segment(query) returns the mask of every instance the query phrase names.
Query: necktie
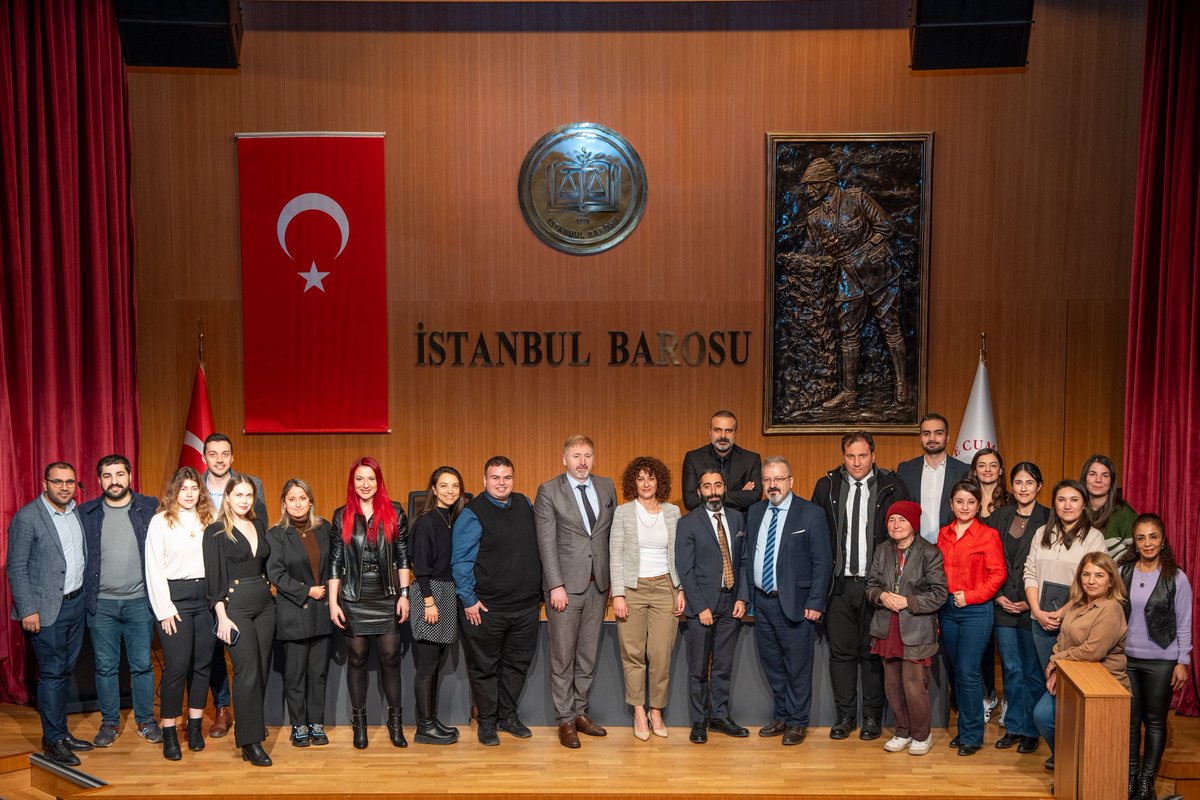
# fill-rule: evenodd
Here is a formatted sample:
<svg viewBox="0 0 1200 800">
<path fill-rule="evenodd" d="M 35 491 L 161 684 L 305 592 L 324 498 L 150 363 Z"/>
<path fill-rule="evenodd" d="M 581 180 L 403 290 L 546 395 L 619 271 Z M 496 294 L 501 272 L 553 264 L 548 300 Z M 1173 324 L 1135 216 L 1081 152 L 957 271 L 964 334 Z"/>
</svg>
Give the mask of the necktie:
<svg viewBox="0 0 1200 800">
<path fill-rule="evenodd" d="M 723 588 L 728 589 L 732 588 L 734 583 L 734 579 L 731 556 L 727 540 L 726 532 L 722 520 L 722 516 L 720 512 L 715 512 L 714 516 L 717 528 L 717 535 L 722 561 L 722 582 Z"/>
<path fill-rule="evenodd" d="M 775 556 L 775 550 L 778 522 L 779 507 L 772 506 L 770 510 L 772 514 L 768 529 L 763 558 L 762 577 L 762 588 L 764 592 L 769 593 L 775 590 L 774 568 Z"/>
<path fill-rule="evenodd" d="M 596 524 L 596 517 L 587 494 L 587 484 L 581 484 L 576 487 L 580 492 L 587 521 L 587 529 L 590 536 Z"/>
<path fill-rule="evenodd" d="M 854 486 L 851 514 L 850 555 L 850 561 L 848 565 L 848 574 L 858 576 L 860 525 L 861 491 L 861 482 L 855 481 Z"/>
</svg>

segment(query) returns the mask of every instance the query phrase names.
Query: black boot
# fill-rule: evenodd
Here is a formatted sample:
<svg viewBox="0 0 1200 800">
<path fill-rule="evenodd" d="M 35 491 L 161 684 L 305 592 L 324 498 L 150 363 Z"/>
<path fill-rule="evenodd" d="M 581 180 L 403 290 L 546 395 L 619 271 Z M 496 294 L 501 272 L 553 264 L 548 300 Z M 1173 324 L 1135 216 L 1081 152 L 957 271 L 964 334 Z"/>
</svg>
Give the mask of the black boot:
<svg viewBox="0 0 1200 800">
<path fill-rule="evenodd" d="M 437 715 L 438 697 L 438 689 L 440 672 L 434 674 L 432 677 L 431 699 L 429 705 L 434 726 L 441 732 L 443 736 L 451 736 L 456 742 L 459 735 L 458 728 L 445 725 L 440 721 Z"/>
<path fill-rule="evenodd" d="M 353 746 L 357 749 L 366 749 L 368 745 L 366 718 L 366 709 L 365 708 L 352 708 L 351 713 L 351 721 L 353 733 Z"/>
<path fill-rule="evenodd" d="M 262 747 L 260 742 L 242 746 L 242 756 L 244 761 L 249 761 L 253 766 L 264 767 L 272 766 L 272 760 Z"/>
<path fill-rule="evenodd" d="M 402 723 L 402 708 L 398 707 L 388 707 L 388 712 L 387 727 L 391 743 L 396 747 L 401 748 L 405 748 L 409 745 L 404 734 Z"/>
<path fill-rule="evenodd" d="M 417 717 L 417 729 L 414 739 L 417 743 L 441 745 L 452 744 L 458 740 L 458 729 L 448 729 L 453 732 L 443 731 L 438 722 L 436 712 L 436 705 L 435 684 L 431 678 L 420 679 L 415 684 L 415 694 Z"/>
<path fill-rule="evenodd" d="M 1155 776 L 1144 772 L 1138 774 L 1134 797 L 1136 800 L 1156 800 L 1155 787 Z"/>
<path fill-rule="evenodd" d="M 164 758 L 174 761 L 181 760 L 182 756 L 176 726 L 171 726 L 162 728 L 163 736 L 163 752 Z"/>
<path fill-rule="evenodd" d="M 202 718 L 193 719 L 189 718 L 187 724 L 187 742 L 189 750 L 194 751 L 199 751 L 205 749 L 205 741 L 202 730 Z"/>
</svg>

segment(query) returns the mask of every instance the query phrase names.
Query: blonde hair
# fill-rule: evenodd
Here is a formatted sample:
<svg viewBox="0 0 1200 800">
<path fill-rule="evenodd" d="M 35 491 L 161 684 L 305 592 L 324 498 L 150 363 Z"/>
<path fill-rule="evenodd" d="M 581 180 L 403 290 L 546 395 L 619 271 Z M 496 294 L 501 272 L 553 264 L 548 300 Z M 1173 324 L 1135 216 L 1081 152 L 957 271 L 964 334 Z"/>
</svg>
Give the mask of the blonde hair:
<svg viewBox="0 0 1200 800">
<path fill-rule="evenodd" d="M 1075 578 L 1071 586 L 1069 596 L 1070 603 L 1073 607 L 1086 605 L 1089 601 L 1082 585 L 1082 573 L 1086 566 L 1090 564 L 1105 571 L 1109 579 L 1108 590 L 1103 599 L 1112 599 L 1119 603 L 1124 603 L 1127 597 L 1124 582 L 1118 573 L 1115 562 L 1106 552 L 1098 551 L 1086 554 L 1081 560 L 1077 568 Z"/>
<path fill-rule="evenodd" d="M 219 517 L 226 537 L 230 541 L 236 541 L 233 533 L 235 524 L 237 520 L 237 515 L 228 499 L 228 495 L 233 489 L 242 484 L 246 484 L 250 487 L 255 500 L 257 500 L 257 489 L 252 481 L 248 476 L 238 473 L 231 473 L 224 487 L 225 500 L 223 501 Z M 255 516 L 253 504 L 246 514 L 245 519 L 253 521 Z"/>
<path fill-rule="evenodd" d="M 296 526 L 287 509 L 286 498 L 292 488 L 300 488 L 308 498 L 310 503 L 306 525 L 306 529 L 311 530 L 324 520 L 315 513 L 316 503 L 313 491 L 308 483 L 301 478 L 295 477 L 288 480 L 284 485 L 280 495 L 281 515 L 277 526 L 285 528 Z"/>
<path fill-rule="evenodd" d="M 168 480 L 164 487 L 157 511 L 163 513 L 165 520 L 172 529 L 179 523 L 179 512 L 178 497 L 184 482 L 190 480 L 196 483 L 199 493 L 199 497 L 194 510 L 201 525 L 206 526 L 213 522 L 216 515 L 211 500 L 203 484 L 202 478 L 194 468 L 186 466 L 177 470 Z"/>
</svg>

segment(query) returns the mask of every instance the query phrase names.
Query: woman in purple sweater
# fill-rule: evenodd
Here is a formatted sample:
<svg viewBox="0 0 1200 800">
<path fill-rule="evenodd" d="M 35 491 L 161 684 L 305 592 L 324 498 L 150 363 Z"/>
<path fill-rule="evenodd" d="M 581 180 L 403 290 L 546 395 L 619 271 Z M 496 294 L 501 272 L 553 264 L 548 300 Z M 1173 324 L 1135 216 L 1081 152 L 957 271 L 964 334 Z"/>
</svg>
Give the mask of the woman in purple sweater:
<svg viewBox="0 0 1200 800">
<path fill-rule="evenodd" d="M 1126 642 L 1127 670 L 1131 685 L 1129 797 L 1135 800 L 1154 800 L 1155 779 L 1166 742 L 1166 720 L 1173 694 L 1186 683 L 1191 662 L 1192 633 L 1192 591 L 1186 575 L 1179 569 L 1167 539 L 1163 522 L 1156 514 L 1148 513 L 1137 517 L 1133 526 L 1133 548 L 1122 557 L 1120 571 L 1128 590 L 1128 633 Z M 1145 746 L 1142 754 L 1141 731 L 1145 726 Z"/>
</svg>

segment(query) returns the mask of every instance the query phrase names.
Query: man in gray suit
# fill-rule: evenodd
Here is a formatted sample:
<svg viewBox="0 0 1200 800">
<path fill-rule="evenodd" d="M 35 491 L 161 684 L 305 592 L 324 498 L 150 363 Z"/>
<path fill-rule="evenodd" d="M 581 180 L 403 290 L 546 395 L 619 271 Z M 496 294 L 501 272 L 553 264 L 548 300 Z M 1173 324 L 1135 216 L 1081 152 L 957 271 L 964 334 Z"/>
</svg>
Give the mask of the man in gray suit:
<svg viewBox="0 0 1200 800">
<path fill-rule="evenodd" d="M 574 749 L 581 747 L 578 735 L 605 736 L 607 731 L 588 716 L 588 702 L 609 586 L 609 533 L 615 507 L 615 489 L 613 480 L 591 474 L 595 459 L 593 440 L 579 434 L 569 437 L 564 444 L 563 462 L 567 472 L 542 484 L 537 491 L 534 511 L 545 593 L 550 650 L 551 689 L 561 745 Z"/>
<path fill-rule="evenodd" d="M 91 743 L 72 737 L 66 727 L 66 707 L 71 676 L 81 650 L 85 621 L 84 579 L 86 567 L 86 545 L 82 526 L 74 500 L 77 484 L 75 469 L 66 462 L 53 462 L 45 468 L 42 496 L 16 511 L 8 530 L 7 575 L 13 600 L 12 618 L 19 620 L 31 643 L 39 668 L 37 695 L 43 733 L 42 747 L 47 757 L 63 765 L 74 766 L 81 764 L 74 752 L 94 749 Z"/>
</svg>

